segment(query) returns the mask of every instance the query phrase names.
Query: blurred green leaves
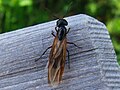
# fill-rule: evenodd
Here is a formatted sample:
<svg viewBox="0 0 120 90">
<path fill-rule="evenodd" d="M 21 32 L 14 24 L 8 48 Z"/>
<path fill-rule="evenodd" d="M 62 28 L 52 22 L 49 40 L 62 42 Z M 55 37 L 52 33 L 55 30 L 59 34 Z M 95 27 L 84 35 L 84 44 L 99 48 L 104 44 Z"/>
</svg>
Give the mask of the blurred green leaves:
<svg viewBox="0 0 120 90">
<path fill-rule="evenodd" d="M 83 14 L 87 14 L 97 19 L 106 24 L 106 25 L 111 36 L 112 41 L 115 48 L 116 53 L 118 57 L 118 61 L 120 65 L 120 5 L 119 0 L 56 0 L 58 1 L 54 0 L 0 0 L 0 33 L 2 33 L 18 29 L 29 26 L 37 24 L 48 21 L 53 19 L 57 19 L 52 17 L 53 15 L 57 15 L 59 18 L 65 16 L 66 16 L 83 13 Z M 46 8 L 45 7 L 49 9 L 49 11 L 44 9 Z"/>
<path fill-rule="evenodd" d="M 32 1 L 33 0 L 19 0 L 19 5 L 22 6 L 31 6 L 33 4 Z"/>
<path fill-rule="evenodd" d="M 0 33 L 2 33 L 17 29 L 25 27 L 32 25 L 37 24 L 44 21 L 48 20 L 48 15 L 43 9 L 39 7 L 39 3 L 37 7 L 37 5 L 35 1 L 33 0 L 0 0 Z M 39 0 L 35 0 L 37 1 Z"/>
<path fill-rule="evenodd" d="M 107 26 L 110 33 L 114 35 L 120 35 L 120 18 L 116 18 L 112 19 L 107 22 Z M 116 34 L 116 32 L 117 32 L 117 33 Z"/>
<path fill-rule="evenodd" d="M 90 15 L 95 15 L 97 12 L 97 4 L 94 2 L 90 2 L 92 3 L 88 3 L 88 5 L 86 7 L 86 11 L 88 11 L 88 13 L 92 14 Z"/>
</svg>

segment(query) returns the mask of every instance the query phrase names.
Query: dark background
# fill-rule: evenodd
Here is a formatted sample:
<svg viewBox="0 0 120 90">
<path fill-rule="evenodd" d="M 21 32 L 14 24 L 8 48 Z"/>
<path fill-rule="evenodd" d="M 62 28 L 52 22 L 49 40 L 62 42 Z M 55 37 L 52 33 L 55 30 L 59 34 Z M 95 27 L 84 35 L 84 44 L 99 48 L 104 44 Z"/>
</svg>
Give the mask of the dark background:
<svg viewBox="0 0 120 90">
<path fill-rule="evenodd" d="M 107 27 L 109 32 L 115 49 L 118 59 L 119 65 L 120 63 L 120 41 L 119 43 L 120 37 L 120 1 L 118 0 L 0 0 L 0 33 L 3 33 L 18 29 L 34 25 L 49 21 L 57 18 L 53 17 L 53 15 L 55 15 L 60 18 L 64 16 L 66 17 L 69 16 L 79 14 L 86 14 L 91 16 L 95 18 L 104 23 Z M 50 9 L 48 10 L 44 9 L 46 8 Z"/>
</svg>

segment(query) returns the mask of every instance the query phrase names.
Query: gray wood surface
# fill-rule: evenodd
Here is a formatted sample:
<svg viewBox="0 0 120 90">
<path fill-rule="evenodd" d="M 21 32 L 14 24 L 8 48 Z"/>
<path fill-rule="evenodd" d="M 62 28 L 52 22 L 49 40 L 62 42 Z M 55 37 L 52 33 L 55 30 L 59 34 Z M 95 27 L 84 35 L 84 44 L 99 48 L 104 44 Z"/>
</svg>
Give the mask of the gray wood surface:
<svg viewBox="0 0 120 90">
<path fill-rule="evenodd" d="M 62 82 L 58 87 L 50 87 L 47 82 L 47 71 L 45 68 L 46 65 L 48 60 L 49 50 L 38 62 L 34 62 L 35 59 L 39 58 L 39 57 L 46 48 L 52 44 L 54 38 L 51 34 L 52 29 L 54 31 L 56 21 L 52 21 L 45 23 L 25 28 L 10 32 L 6 33 L 0 35 L 0 90 L 120 90 L 120 69 L 117 62 L 116 57 L 109 34 L 104 24 L 93 18 L 89 16 L 83 14 L 72 16 L 66 18 L 68 22 L 71 29 L 68 35 L 67 34 L 68 41 L 74 42 L 75 43 L 81 47 L 81 49 L 76 48 L 72 45 L 68 45 L 68 49 L 70 52 L 70 57 L 71 67 L 69 70 L 66 64 Z"/>
</svg>

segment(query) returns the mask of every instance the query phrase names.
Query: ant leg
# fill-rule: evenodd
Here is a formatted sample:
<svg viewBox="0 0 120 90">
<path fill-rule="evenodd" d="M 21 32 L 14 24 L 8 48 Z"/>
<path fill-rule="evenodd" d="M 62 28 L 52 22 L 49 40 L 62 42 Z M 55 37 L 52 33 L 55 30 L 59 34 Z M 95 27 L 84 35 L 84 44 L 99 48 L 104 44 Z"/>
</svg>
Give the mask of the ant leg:
<svg viewBox="0 0 120 90">
<path fill-rule="evenodd" d="M 54 33 L 54 32 L 53 30 L 51 34 L 55 37 L 56 37 Z"/>
<path fill-rule="evenodd" d="M 45 54 L 48 49 L 52 48 L 53 47 L 51 46 L 47 48 L 38 59 L 35 60 L 36 63 L 44 54 Z"/>
<path fill-rule="evenodd" d="M 80 47 L 74 43 L 72 42 L 67 42 L 68 44 L 72 44 L 78 48 L 82 48 Z"/>
<path fill-rule="evenodd" d="M 69 50 L 67 48 L 66 50 L 68 54 L 68 67 L 70 70 L 70 59 Z"/>
<path fill-rule="evenodd" d="M 66 33 L 67 34 L 70 30 L 70 29 L 69 27 Z"/>
<path fill-rule="evenodd" d="M 57 27 L 56 26 L 55 29 L 57 33 L 58 31 Z"/>
</svg>

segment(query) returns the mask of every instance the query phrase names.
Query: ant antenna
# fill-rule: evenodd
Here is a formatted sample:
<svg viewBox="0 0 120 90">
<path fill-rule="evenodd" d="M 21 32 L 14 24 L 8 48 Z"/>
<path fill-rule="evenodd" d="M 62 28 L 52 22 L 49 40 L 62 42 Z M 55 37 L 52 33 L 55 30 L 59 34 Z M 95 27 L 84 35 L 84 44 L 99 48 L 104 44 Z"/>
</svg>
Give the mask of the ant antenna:
<svg viewBox="0 0 120 90">
<path fill-rule="evenodd" d="M 68 6 L 66 7 L 66 11 L 63 17 L 65 17 L 69 10 L 70 10 L 71 6 L 73 3 L 74 2 L 70 2 Z"/>
<path fill-rule="evenodd" d="M 52 17 L 56 19 L 60 19 L 58 16 L 53 14 L 47 7 L 43 5 L 43 7 L 42 5 L 43 9 L 47 11 Z M 65 13 L 63 17 L 61 18 L 64 18 L 70 9 L 72 4 L 73 4 L 72 0 L 68 5 L 69 6 L 65 7 Z"/>
<path fill-rule="evenodd" d="M 44 9 L 50 14 L 52 14 L 50 15 L 56 19 L 59 19 L 58 16 L 54 15 L 47 7 L 43 6 Z"/>
</svg>

